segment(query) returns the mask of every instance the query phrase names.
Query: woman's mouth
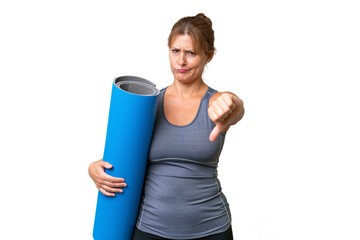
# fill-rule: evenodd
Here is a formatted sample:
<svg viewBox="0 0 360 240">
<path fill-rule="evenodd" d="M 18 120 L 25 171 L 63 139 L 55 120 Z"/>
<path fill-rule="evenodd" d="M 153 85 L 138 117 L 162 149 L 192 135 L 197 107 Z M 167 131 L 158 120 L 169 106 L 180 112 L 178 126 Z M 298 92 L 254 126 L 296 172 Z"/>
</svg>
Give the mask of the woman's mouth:
<svg viewBox="0 0 360 240">
<path fill-rule="evenodd" d="M 185 73 L 189 70 L 187 69 L 175 69 L 179 72 L 181 73 Z"/>
</svg>

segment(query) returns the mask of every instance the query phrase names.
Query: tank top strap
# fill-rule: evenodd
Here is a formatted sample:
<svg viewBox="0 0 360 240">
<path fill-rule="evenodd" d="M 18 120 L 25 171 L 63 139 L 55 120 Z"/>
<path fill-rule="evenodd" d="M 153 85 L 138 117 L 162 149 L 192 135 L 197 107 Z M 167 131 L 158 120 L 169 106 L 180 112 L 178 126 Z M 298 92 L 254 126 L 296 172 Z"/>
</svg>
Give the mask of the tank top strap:
<svg viewBox="0 0 360 240">
<path fill-rule="evenodd" d="M 208 87 L 208 89 L 206 93 L 204 95 L 201 101 L 196 119 L 195 121 L 197 121 L 200 125 L 202 129 L 206 129 L 206 131 L 211 131 L 215 125 L 209 117 L 208 113 L 209 101 L 210 99 L 217 91 L 210 87 Z"/>
<path fill-rule="evenodd" d="M 161 109 L 162 109 L 164 95 L 165 93 L 165 91 L 167 87 L 163 88 L 160 90 L 159 98 L 158 96 L 157 102 L 158 110 Z"/>
<path fill-rule="evenodd" d="M 207 114 L 208 104 L 210 99 L 217 91 L 210 87 L 209 86 L 207 91 L 203 97 L 201 104 L 202 111 L 206 111 L 206 115 Z"/>
<path fill-rule="evenodd" d="M 218 91 L 210 87 L 208 87 L 208 93 L 210 96 L 210 97 L 215 93 Z"/>
</svg>

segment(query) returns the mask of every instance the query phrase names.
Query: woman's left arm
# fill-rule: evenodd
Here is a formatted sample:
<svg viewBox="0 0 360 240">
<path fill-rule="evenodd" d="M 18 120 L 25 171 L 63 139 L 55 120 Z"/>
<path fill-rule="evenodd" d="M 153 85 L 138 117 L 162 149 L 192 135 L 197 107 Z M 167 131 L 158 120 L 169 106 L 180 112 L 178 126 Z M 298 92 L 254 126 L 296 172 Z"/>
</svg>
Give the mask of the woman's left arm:
<svg viewBox="0 0 360 240">
<path fill-rule="evenodd" d="M 214 142 L 221 132 L 225 132 L 229 129 L 231 125 L 235 125 L 239 121 L 241 120 L 244 114 L 244 110 L 243 101 L 237 96 L 233 93 L 229 92 L 217 92 L 210 98 L 209 103 L 208 113 L 210 118 L 215 124 L 215 126 L 210 135 L 208 139 L 212 142 Z"/>
</svg>

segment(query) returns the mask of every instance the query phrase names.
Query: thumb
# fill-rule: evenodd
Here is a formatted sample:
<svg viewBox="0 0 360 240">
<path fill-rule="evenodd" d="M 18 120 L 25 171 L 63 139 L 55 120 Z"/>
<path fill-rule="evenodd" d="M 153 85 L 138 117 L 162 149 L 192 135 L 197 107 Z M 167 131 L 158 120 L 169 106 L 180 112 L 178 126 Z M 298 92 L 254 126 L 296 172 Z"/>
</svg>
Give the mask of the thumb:
<svg viewBox="0 0 360 240">
<path fill-rule="evenodd" d="M 110 163 L 103 161 L 101 162 L 101 166 L 107 169 L 111 169 L 113 167 Z"/>
<path fill-rule="evenodd" d="M 216 124 L 214 128 L 210 134 L 209 139 L 212 142 L 214 142 L 217 138 L 222 130 L 223 130 L 224 126 L 224 124 L 219 122 L 214 123 Z"/>
</svg>

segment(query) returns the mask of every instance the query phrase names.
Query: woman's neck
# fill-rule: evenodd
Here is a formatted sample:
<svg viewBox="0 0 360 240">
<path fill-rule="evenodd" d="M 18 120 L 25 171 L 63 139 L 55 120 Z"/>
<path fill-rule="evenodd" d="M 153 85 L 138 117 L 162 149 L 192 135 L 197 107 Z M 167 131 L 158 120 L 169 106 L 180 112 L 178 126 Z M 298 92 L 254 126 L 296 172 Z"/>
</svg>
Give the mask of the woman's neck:
<svg viewBox="0 0 360 240">
<path fill-rule="evenodd" d="M 167 94 L 176 96 L 182 98 L 194 97 L 200 95 L 202 96 L 206 91 L 208 87 L 202 80 L 202 79 L 197 80 L 199 81 L 195 81 L 191 83 L 187 83 L 185 84 L 180 82 L 176 80 L 174 80 L 173 84 L 168 87 Z"/>
</svg>

